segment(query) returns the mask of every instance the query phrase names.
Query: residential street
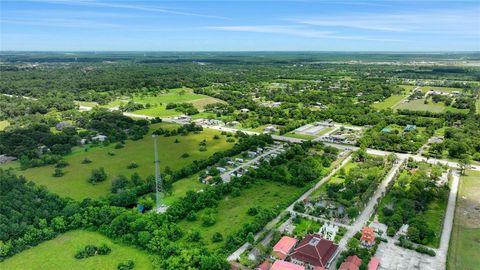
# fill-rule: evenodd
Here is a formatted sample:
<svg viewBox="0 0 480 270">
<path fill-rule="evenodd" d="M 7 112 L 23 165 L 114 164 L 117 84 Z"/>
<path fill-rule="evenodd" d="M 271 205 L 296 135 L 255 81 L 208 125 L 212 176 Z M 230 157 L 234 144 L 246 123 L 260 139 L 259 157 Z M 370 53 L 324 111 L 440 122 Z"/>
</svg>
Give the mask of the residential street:
<svg viewBox="0 0 480 270">
<path fill-rule="evenodd" d="M 451 234 L 452 229 L 453 225 L 455 210 L 460 176 L 456 170 L 452 174 L 453 177 L 449 196 L 448 200 L 448 204 L 444 220 L 444 224 L 442 230 L 440 245 L 439 249 L 437 250 L 437 254 L 436 258 L 441 261 L 443 265 L 443 269 L 447 268 L 446 267 L 446 262 Z"/>
<path fill-rule="evenodd" d="M 265 152 L 251 160 L 245 162 L 231 170 L 229 170 L 221 174 L 221 177 L 224 182 L 229 182 L 232 176 L 231 174 L 240 169 L 243 168 L 247 167 L 253 164 L 263 158 L 264 158 L 269 155 L 282 150 L 283 149 L 283 145 L 277 145 L 279 146 L 274 146 L 274 148 L 270 150 Z"/>
</svg>

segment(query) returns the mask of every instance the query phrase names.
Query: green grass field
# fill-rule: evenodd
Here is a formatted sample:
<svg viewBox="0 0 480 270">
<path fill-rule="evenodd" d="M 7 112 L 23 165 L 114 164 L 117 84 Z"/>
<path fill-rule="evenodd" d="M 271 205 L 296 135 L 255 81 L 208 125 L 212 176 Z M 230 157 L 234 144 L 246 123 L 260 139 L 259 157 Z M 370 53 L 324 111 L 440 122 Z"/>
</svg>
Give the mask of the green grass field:
<svg viewBox="0 0 480 270">
<path fill-rule="evenodd" d="M 212 227 L 203 227 L 201 217 L 205 210 L 198 212 L 196 221 L 190 221 L 184 220 L 179 223 L 179 226 L 186 231 L 194 229 L 199 231 L 208 249 L 213 250 L 220 248 L 225 242 L 212 243 L 211 239 L 214 232 L 220 232 L 224 237 L 239 230 L 243 224 L 253 221 L 255 218 L 247 214 L 248 209 L 252 207 L 257 207 L 268 208 L 279 207 L 284 208 L 302 193 L 305 189 L 292 186 L 288 186 L 268 181 L 259 181 L 250 187 L 242 191 L 241 195 L 237 197 L 229 196 L 222 200 L 217 207 L 216 222 Z"/>
<path fill-rule="evenodd" d="M 51 240 L 47 241 L 13 256 L 5 261 L 0 263 L 0 269 L 11 270 L 22 270 L 26 269 L 47 270 L 55 269 L 56 270 L 64 270 L 105 269 L 117 269 L 117 265 L 128 260 L 134 261 L 136 270 L 145 269 L 154 269 L 148 254 L 137 249 L 112 242 L 110 239 L 98 233 L 79 230 L 75 230 L 63 234 Z M 85 259 L 75 259 L 74 256 L 77 251 L 90 244 L 98 246 L 104 243 L 112 249 L 111 253 L 107 255 L 90 257 Z"/>
<path fill-rule="evenodd" d="M 151 116 L 166 117 L 181 115 L 182 113 L 172 109 L 167 111 L 166 106 L 169 103 L 192 103 L 197 109 L 201 110 L 208 104 L 218 103 L 224 101 L 205 95 L 193 93 L 193 90 L 188 88 L 177 88 L 175 89 L 170 89 L 166 92 L 155 96 L 134 95 L 133 97 L 120 99 L 115 100 L 105 105 L 101 105 L 100 107 L 109 108 L 117 107 L 130 101 L 133 101 L 139 103 L 153 105 L 149 108 L 135 111 L 133 113 Z M 77 104 L 92 107 L 98 106 L 98 104 L 94 102 L 90 102 L 76 101 Z"/>
<path fill-rule="evenodd" d="M 383 109 L 392 108 L 400 102 L 406 96 L 398 95 L 394 95 L 378 103 L 372 104 L 372 107 L 379 110 Z"/>
<path fill-rule="evenodd" d="M 186 88 L 179 88 L 175 89 L 171 89 L 168 93 L 161 94 L 156 96 L 134 96 L 132 100 L 135 102 L 146 104 L 148 103 L 156 106 L 149 108 L 136 111 L 134 113 L 152 116 L 166 117 L 170 116 L 181 115 L 182 113 L 175 110 L 166 110 L 166 105 L 169 103 L 181 103 L 186 102 L 191 103 L 198 109 L 202 109 L 208 104 L 217 103 L 223 101 L 204 95 L 192 93 L 194 92 L 190 89 Z"/>
<path fill-rule="evenodd" d="M 126 141 L 125 147 L 121 149 L 114 149 L 114 145 L 94 147 L 85 152 L 83 148 L 79 148 L 64 158 L 70 165 L 64 169 L 65 175 L 61 177 L 53 177 L 54 167 L 48 166 L 19 170 L 18 173 L 38 184 L 44 185 L 51 191 L 60 195 L 80 200 L 86 198 L 98 198 L 108 194 L 113 179 L 119 175 L 129 176 L 135 172 L 139 173 L 143 178 L 154 174 L 153 151 L 153 142 L 149 132 L 143 139 L 136 141 Z M 226 137 L 221 135 L 219 131 L 207 129 L 198 134 L 191 133 L 187 136 L 158 137 L 160 167 L 162 171 L 167 166 L 174 170 L 179 169 L 195 160 L 205 159 L 216 152 L 227 149 L 234 145 L 226 142 Z M 93 185 L 87 182 L 92 170 L 103 166 L 108 176 L 106 181 Z M 199 144 L 203 139 L 207 139 L 207 151 L 199 152 Z M 176 125 L 161 123 L 150 126 L 152 130 L 161 127 L 172 127 Z M 134 170 L 126 168 L 131 162 L 135 162 L 140 166 Z M 89 159 L 93 162 L 89 164 L 81 164 L 84 157 Z M 190 157 L 186 158 L 179 157 L 184 153 L 188 153 Z M 220 136 L 219 140 L 212 139 L 215 134 Z M 108 152 L 114 152 L 115 156 L 110 156 Z M 179 139 L 180 143 L 174 143 L 175 139 Z M 11 163 L 0 166 L 6 168 Z M 18 163 L 14 163 L 18 168 Z"/>
<path fill-rule="evenodd" d="M 318 137 L 315 136 L 306 134 L 297 133 L 293 132 L 289 132 L 283 135 L 283 136 L 295 138 L 308 140 L 312 140 Z"/>
<path fill-rule="evenodd" d="M 447 260 L 447 269 L 452 270 L 460 269 L 469 270 L 476 270 L 480 265 L 480 258 L 478 252 L 480 245 L 480 220 L 479 211 L 474 209 L 480 204 L 480 171 L 467 171 L 467 176 L 462 176 L 460 179 L 454 223 L 451 236 Z"/>
<path fill-rule="evenodd" d="M 196 174 L 189 177 L 181 179 L 177 181 L 172 184 L 172 192 L 164 198 L 163 197 L 163 202 L 168 205 L 170 205 L 182 197 L 185 196 L 188 191 L 196 191 L 201 190 L 201 189 L 206 187 L 206 185 L 200 182 L 199 179 L 199 174 Z"/>
<path fill-rule="evenodd" d="M 480 114 L 480 99 L 477 99 L 475 104 L 476 108 L 476 114 Z"/>
<path fill-rule="evenodd" d="M 437 103 L 429 102 L 428 104 L 424 104 L 424 100 L 423 98 L 421 99 L 414 100 L 404 103 L 402 103 L 396 106 L 395 109 L 400 109 L 409 110 L 420 111 L 441 112 L 445 109 L 445 107 L 442 102 Z"/>
<path fill-rule="evenodd" d="M 0 121 L 0 131 L 4 130 L 4 129 L 10 125 L 10 123 L 6 120 L 2 121 Z"/>
<path fill-rule="evenodd" d="M 318 222 L 303 218 L 297 218 L 294 222 L 295 228 L 292 234 L 296 236 L 296 237 L 303 238 L 306 234 L 313 233 L 317 233 L 320 229 L 322 224 L 318 223 Z"/>
</svg>

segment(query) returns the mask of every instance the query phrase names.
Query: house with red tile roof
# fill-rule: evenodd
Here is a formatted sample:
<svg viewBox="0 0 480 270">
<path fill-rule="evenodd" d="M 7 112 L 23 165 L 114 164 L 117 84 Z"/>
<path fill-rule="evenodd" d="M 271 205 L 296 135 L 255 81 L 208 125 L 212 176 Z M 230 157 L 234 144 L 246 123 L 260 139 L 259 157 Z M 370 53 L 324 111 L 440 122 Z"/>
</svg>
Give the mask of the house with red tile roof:
<svg viewBox="0 0 480 270">
<path fill-rule="evenodd" d="M 327 268 L 335 256 L 338 246 L 331 241 L 324 239 L 318 234 L 308 234 L 303 238 L 294 250 L 290 255 L 291 261 L 297 264 L 304 265 L 306 269 L 315 269 L 315 267 L 322 267 Z"/>
<path fill-rule="evenodd" d="M 289 262 L 281 260 L 276 260 L 273 264 L 270 270 L 305 270 L 305 268 L 303 266 L 299 265 Z"/>
<path fill-rule="evenodd" d="M 370 260 L 370 261 L 368 265 L 368 270 L 377 270 L 379 266 L 380 263 L 378 259 L 379 258 L 373 257 Z"/>
<path fill-rule="evenodd" d="M 273 256 L 274 257 L 283 260 L 287 257 L 291 250 L 293 249 L 297 242 L 297 239 L 287 236 L 283 236 L 275 245 L 272 250 Z"/>
<path fill-rule="evenodd" d="M 265 260 L 265 261 L 256 267 L 255 270 L 268 270 L 270 269 L 271 263 L 267 260 Z"/>
<path fill-rule="evenodd" d="M 346 259 L 340 266 L 338 270 L 359 270 L 359 268 L 362 263 L 362 261 L 359 257 L 355 256 L 350 256 L 346 258 Z"/>
<path fill-rule="evenodd" d="M 362 234 L 360 240 L 363 246 L 368 247 L 370 247 L 374 245 L 375 243 L 375 234 L 373 228 L 371 228 L 366 226 L 362 228 Z"/>
</svg>

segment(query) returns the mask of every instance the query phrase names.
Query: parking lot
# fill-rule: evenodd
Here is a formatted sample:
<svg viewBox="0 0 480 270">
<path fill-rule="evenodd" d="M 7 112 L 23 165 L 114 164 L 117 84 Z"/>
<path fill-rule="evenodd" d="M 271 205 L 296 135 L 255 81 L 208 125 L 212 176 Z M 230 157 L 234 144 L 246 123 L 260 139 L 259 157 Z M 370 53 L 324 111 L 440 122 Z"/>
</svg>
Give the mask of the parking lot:
<svg viewBox="0 0 480 270">
<path fill-rule="evenodd" d="M 419 253 L 415 251 L 399 247 L 394 244 L 393 240 L 390 240 L 389 243 L 382 242 L 379 246 L 377 251 L 375 255 L 380 261 L 380 265 L 379 269 L 384 270 L 410 270 L 414 269 L 423 270 L 442 270 L 443 266 L 439 264 L 435 257 L 432 257 L 428 255 Z"/>
</svg>

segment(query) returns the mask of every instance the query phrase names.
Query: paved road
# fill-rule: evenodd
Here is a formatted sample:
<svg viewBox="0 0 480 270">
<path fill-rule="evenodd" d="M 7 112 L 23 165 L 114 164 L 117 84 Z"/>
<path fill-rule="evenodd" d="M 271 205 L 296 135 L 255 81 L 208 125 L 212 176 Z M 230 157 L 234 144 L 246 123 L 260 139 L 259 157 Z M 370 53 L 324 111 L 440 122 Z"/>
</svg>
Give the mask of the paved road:
<svg viewBox="0 0 480 270">
<path fill-rule="evenodd" d="M 221 174 L 221 177 L 224 182 L 229 182 L 232 176 L 231 177 L 232 174 L 240 169 L 251 165 L 263 158 L 273 153 L 281 151 L 282 148 L 283 150 L 283 145 L 280 145 L 276 146 L 272 149 L 263 153 L 255 158 L 243 163 L 240 165 L 231 170 L 225 172 Z"/>
<path fill-rule="evenodd" d="M 284 213 L 293 211 L 293 207 L 297 202 L 302 201 L 310 196 L 310 194 L 331 178 L 331 177 L 352 158 L 349 156 L 343 160 L 342 163 L 332 170 L 331 173 L 326 176 L 319 181 L 311 188 L 307 191 L 301 196 L 293 203 L 289 206 L 276 217 L 272 220 L 259 232 L 254 236 L 256 241 L 265 231 L 269 230 L 275 226 L 280 220 L 283 214 Z M 251 245 L 247 242 L 244 244 L 227 258 L 228 261 L 234 261 L 240 258 L 240 255 Z"/>
<path fill-rule="evenodd" d="M 396 173 L 398 171 L 404 160 L 402 158 L 399 163 L 394 164 L 392 168 L 381 183 L 361 213 L 352 225 L 347 230 L 343 238 L 339 241 L 338 254 L 344 250 L 349 239 L 354 236 L 357 232 L 361 230 L 363 226 L 367 225 L 367 222 L 374 212 L 375 205 L 376 205 L 379 198 L 385 193 L 386 189 L 389 184 L 393 180 Z M 336 263 L 337 257 L 334 262 L 332 262 L 330 269 L 336 270 Z"/>
<path fill-rule="evenodd" d="M 459 180 L 459 175 L 457 171 L 454 171 L 452 174 L 453 178 L 449 196 L 448 201 L 441 237 L 440 246 L 437 252 L 436 258 L 441 261 L 442 265 L 443 265 L 443 269 L 446 269 L 446 263 L 449 245 L 454 218 L 456 203 L 458 190 Z"/>
</svg>

